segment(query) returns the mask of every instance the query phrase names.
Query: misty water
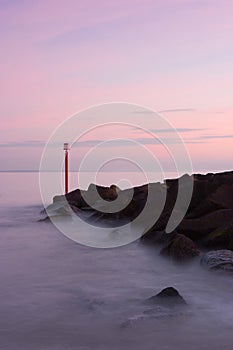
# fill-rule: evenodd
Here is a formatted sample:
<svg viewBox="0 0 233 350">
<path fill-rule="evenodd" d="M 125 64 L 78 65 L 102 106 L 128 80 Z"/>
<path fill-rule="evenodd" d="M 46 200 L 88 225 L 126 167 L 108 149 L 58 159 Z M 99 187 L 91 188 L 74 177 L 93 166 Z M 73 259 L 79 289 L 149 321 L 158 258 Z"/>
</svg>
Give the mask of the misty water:
<svg viewBox="0 0 233 350">
<path fill-rule="evenodd" d="M 158 251 L 145 247 L 138 242 L 119 248 L 109 249 L 95 249 L 77 244 L 67 238 L 48 222 L 37 222 L 42 205 L 40 198 L 37 174 L 2 173 L 0 196 L 1 201 L 0 224 L 0 281 L 0 349 L 9 350 L 109 350 L 192 349 L 225 350 L 232 349 L 233 333 L 233 279 L 231 275 L 206 271 L 200 265 L 198 260 L 186 265 L 177 265 L 160 257 Z M 151 309 L 144 301 L 167 286 L 172 286 L 178 289 L 189 305 L 185 308 L 172 310 L 160 308 Z"/>
</svg>

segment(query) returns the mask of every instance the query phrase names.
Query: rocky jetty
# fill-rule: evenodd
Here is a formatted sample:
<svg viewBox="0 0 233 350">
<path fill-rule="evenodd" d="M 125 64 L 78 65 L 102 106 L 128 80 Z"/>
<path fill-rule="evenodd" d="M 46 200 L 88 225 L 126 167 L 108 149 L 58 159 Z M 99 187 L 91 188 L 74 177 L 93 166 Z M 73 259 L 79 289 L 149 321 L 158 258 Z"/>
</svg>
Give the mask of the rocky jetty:
<svg viewBox="0 0 233 350">
<path fill-rule="evenodd" d="M 179 186 L 179 179 L 173 179 L 164 181 L 164 183 L 155 183 L 139 186 L 132 189 L 121 190 L 116 186 L 105 187 L 91 184 L 86 191 L 76 190 L 71 192 L 64 196 L 58 196 L 54 197 L 53 203 L 48 209 L 55 214 L 64 212 L 68 214 L 67 203 L 68 202 L 70 209 L 78 215 L 85 211 L 91 213 L 86 218 L 97 226 L 100 225 L 103 220 L 111 226 L 114 221 L 118 227 L 121 222 L 134 222 L 151 200 L 155 198 L 158 205 L 164 201 L 162 212 L 154 204 L 148 206 L 147 211 L 148 218 L 152 216 L 159 216 L 151 228 L 145 229 L 142 233 L 141 242 L 153 246 L 161 247 L 161 254 L 178 261 L 187 260 L 199 256 L 200 252 L 207 252 L 214 249 L 222 249 L 233 250 L 233 172 L 215 173 L 211 173 L 206 175 L 196 174 L 192 175 L 193 185 L 194 183 L 192 198 L 187 210 L 183 215 L 183 219 L 177 226 L 174 232 L 167 234 L 166 229 L 167 225 L 172 213 L 176 202 Z M 182 185 L 185 191 L 186 181 L 188 186 L 190 175 L 184 175 Z M 109 212 L 110 203 L 115 201 L 119 206 L 119 210 L 115 206 L 115 210 Z M 181 206 L 177 210 L 181 212 L 185 210 Z"/>
</svg>

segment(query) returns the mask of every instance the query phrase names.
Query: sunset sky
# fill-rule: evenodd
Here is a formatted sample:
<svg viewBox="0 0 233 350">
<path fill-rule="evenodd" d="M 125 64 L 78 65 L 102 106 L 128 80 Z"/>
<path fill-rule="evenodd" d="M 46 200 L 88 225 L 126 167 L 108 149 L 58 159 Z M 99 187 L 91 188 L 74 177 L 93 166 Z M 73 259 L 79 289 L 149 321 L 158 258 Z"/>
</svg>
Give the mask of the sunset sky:
<svg viewBox="0 0 233 350">
<path fill-rule="evenodd" d="M 194 171 L 219 171 L 232 169 L 233 125 L 233 2 L 225 0 L 101 0 L 97 1 L 57 0 L 32 1 L 26 0 L 0 0 L 1 63 L 0 68 L 0 91 L 1 95 L 0 112 L 1 117 L 0 170 L 38 170 L 43 147 L 53 130 L 68 117 L 81 110 L 97 104 L 119 101 L 145 106 L 159 112 L 178 130 L 184 139 L 193 162 Z M 98 131 L 86 135 L 80 144 L 80 151 L 77 157 L 77 167 L 82 155 L 97 141 L 122 136 L 144 143 L 149 134 L 132 130 L 111 129 Z M 157 145 L 153 143 L 149 148 L 154 152 L 160 152 Z"/>
</svg>

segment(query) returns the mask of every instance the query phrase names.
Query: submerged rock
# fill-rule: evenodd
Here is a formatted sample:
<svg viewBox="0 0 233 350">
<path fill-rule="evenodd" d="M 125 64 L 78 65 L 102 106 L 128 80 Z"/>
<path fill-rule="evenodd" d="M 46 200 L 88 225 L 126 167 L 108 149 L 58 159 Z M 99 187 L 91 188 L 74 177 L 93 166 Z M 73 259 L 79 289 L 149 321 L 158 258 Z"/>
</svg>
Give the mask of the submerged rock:
<svg viewBox="0 0 233 350">
<path fill-rule="evenodd" d="M 169 257 L 173 259 L 178 261 L 182 261 L 186 260 L 199 256 L 200 252 L 194 242 L 190 239 L 181 234 L 176 234 L 172 240 L 161 250 L 160 255 L 168 256 Z"/>
<path fill-rule="evenodd" d="M 185 304 L 187 304 L 185 300 L 184 299 L 175 288 L 171 287 L 168 287 L 164 289 L 156 295 L 149 298 L 147 301 L 150 302 L 164 306 L 187 305 Z"/>
<path fill-rule="evenodd" d="M 202 256 L 201 263 L 201 264 L 210 270 L 221 270 L 226 271 L 233 272 L 233 251 L 229 250 L 218 250 L 214 251 L 211 251 Z"/>
</svg>

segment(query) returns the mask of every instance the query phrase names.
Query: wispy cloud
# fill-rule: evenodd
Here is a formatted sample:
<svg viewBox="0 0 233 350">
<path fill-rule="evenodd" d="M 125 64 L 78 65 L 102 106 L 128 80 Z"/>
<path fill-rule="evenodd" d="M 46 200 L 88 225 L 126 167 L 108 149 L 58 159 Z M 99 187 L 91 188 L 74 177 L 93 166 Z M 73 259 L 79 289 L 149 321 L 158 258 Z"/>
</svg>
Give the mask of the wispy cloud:
<svg viewBox="0 0 233 350">
<path fill-rule="evenodd" d="M 44 141 L 36 140 L 30 140 L 28 141 L 13 141 L 2 143 L 0 143 L 0 147 L 3 148 L 9 148 L 26 147 L 43 147 L 45 146 L 45 142 Z"/>
<path fill-rule="evenodd" d="M 192 108 L 177 108 L 175 109 L 168 109 L 157 111 L 160 113 L 169 113 L 184 112 L 197 112 L 197 110 Z"/>
<path fill-rule="evenodd" d="M 144 133 L 146 131 L 158 134 L 159 133 L 177 133 L 175 132 L 184 133 L 195 132 L 207 130 L 206 128 L 173 128 L 155 129 L 145 130 L 145 131 L 141 129 L 135 127 L 134 130 L 139 133 Z"/>
<path fill-rule="evenodd" d="M 132 113 L 136 114 L 156 114 L 156 112 L 159 113 L 167 113 L 184 112 L 195 112 L 198 110 L 191 108 L 177 108 L 175 109 L 167 109 L 156 111 L 147 110 L 141 109 L 143 110 L 137 110 Z"/>
<path fill-rule="evenodd" d="M 199 139 L 193 140 L 183 140 L 183 141 L 174 137 L 174 138 L 165 137 L 157 138 L 151 138 L 153 137 L 148 138 L 144 138 L 140 137 L 140 138 L 119 139 L 101 140 L 94 140 L 80 141 L 75 144 L 74 147 L 94 147 L 101 144 L 102 143 L 101 147 L 129 147 L 136 146 L 136 144 L 143 145 L 157 145 L 166 144 L 164 145 L 171 144 L 178 144 L 183 143 L 183 142 L 187 144 L 192 143 L 205 143 L 205 141 L 197 140 Z"/>
<path fill-rule="evenodd" d="M 131 113 L 135 114 L 156 114 L 156 111 L 146 110 L 136 110 Z"/>
<path fill-rule="evenodd" d="M 156 112 L 159 113 L 193 113 L 210 114 L 224 114 L 224 112 L 219 110 L 198 110 L 194 108 L 167 108 L 169 109 L 157 110 L 159 111 L 141 110 L 137 110 L 132 113 L 141 114 L 156 114 Z"/>
<path fill-rule="evenodd" d="M 176 138 L 162 137 L 160 139 L 155 137 L 148 137 L 143 138 L 142 136 L 137 138 L 121 139 L 110 139 L 104 140 L 98 139 L 86 140 L 82 140 L 78 141 L 72 145 L 72 148 L 84 148 L 95 147 L 97 146 L 110 148 L 115 147 L 129 147 L 136 146 L 136 144 L 145 145 L 178 144 L 182 142 L 181 140 Z M 37 140 L 31 140 L 29 141 L 0 143 L 0 148 L 43 148 L 46 144 L 45 142 Z M 205 143 L 204 139 L 202 140 L 198 139 L 186 140 L 188 139 L 182 141 L 187 144 L 192 143 Z M 62 149 L 64 143 L 58 144 L 51 144 L 50 147 L 60 148 Z"/>
<path fill-rule="evenodd" d="M 204 135 L 199 137 L 199 139 L 207 140 L 208 139 L 233 139 L 233 134 L 228 134 L 230 135 Z"/>
</svg>

